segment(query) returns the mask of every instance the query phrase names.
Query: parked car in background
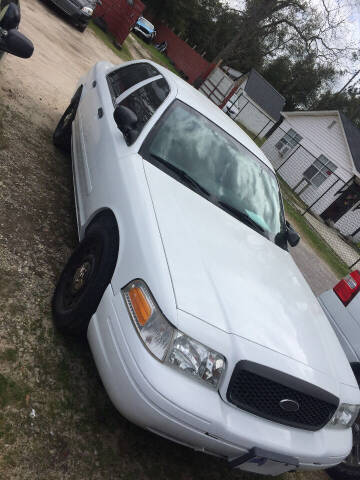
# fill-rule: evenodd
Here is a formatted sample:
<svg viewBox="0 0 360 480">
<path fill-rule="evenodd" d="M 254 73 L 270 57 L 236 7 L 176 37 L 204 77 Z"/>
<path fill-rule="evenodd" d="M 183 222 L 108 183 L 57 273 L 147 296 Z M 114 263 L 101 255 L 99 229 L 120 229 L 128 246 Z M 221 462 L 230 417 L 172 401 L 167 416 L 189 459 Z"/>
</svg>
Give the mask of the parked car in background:
<svg viewBox="0 0 360 480">
<path fill-rule="evenodd" d="M 69 16 L 79 31 L 83 32 L 86 28 L 92 16 L 97 4 L 101 4 L 101 0 L 49 0 L 54 4 L 67 15 Z"/>
<path fill-rule="evenodd" d="M 157 43 L 155 44 L 155 48 L 161 53 L 165 54 L 165 56 L 167 52 L 167 48 L 168 46 L 167 41 L 162 41 L 164 42 Z"/>
<path fill-rule="evenodd" d="M 34 48 L 32 42 L 26 37 L 18 31 L 21 17 L 20 14 L 19 2 L 10 2 L 6 0 L 0 0 L 0 63 L 7 52 L 8 53 L 23 58 L 29 58 L 33 53 Z"/>
<path fill-rule="evenodd" d="M 358 382 L 360 385 L 360 271 L 358 270 L 351 273 L 337 284 L 333 289 L 326 292 L 319 296 L 319 301 L 338 337 L 343 348 L 352 367 Z M 338 480 L 360 479 L 360 415 L 353 426 L 353 448 L 351 454 L 340 464 L 329 472 L 332 477 Z"/>
<path fill-rule="evenodd" d="M 246 134 L 213 103 L 187 83 L 154 62 L 142 60 L 118 65 L 100 61 L 81 81 L 54 133 L 54 144 L 72 154 L 76 212 L 80 242 L 65 267 L 54 292 L 52 307 L 55 325 L 66 334 L 86 334 L 102 381 L 115 407 L 129 420 L 165 438 L 228 460 L 231 467 L 272 476 L 294 470 L 324 469 L 338 464 L 349 454 L 352 444 L 352 425 L 359 411 L 360 393 L 351 367 L 328 320 L 288 251 L 288 245 L 296 246 L 300 238 L 285 220 L 281 195 L 275 172 L 264 154 Z"/>
<path fill-rule="evenodd" d="M 155 28 L 153 24 L 149 21 L 143 17 L 140 17 L 137 21 L 133 29 L 134 33 L 135 33 L 149 43 L 152 41 L 156 34 Z"/>
</svg>

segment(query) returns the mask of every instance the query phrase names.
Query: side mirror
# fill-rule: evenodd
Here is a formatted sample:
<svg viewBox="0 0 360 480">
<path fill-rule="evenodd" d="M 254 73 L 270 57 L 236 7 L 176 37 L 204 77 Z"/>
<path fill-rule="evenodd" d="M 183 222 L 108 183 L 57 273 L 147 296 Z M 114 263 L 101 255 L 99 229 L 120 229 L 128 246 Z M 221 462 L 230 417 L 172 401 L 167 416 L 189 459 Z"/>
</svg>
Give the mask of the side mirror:
<svg viewBox="0 0 360 480">
<path fill-rule="evenodd" d="M 8 5 L 3 8 L 0 12 L 0 27 L 5 30 L 8 30 L 15 29 L 19 26 L 20 20 L 20 11 L 18 6 L 14 3 L 9 3 Z"/>
<path fill-rule="evenodd" d="M 298 233 L 296 232 L 288 221 L 286 221 L 287 231 L 287 240 L 288 242 L 291 247 L 294 247 L 298 245 L 300 241 L 300 237 Z"/>
<path fill-rule="evenodd" d="M 4 34 L 0 39 L 0 50 L 4 51 L 16 56 L 23 58 L 28 58 L 32 56 L 34 49 L 33 43 L 25 36 L 15 29 L 11 29 Z"/>
<path fill-rule="evenodd" d="M 120 131 L 122 132 L 128 145 L 132 144 L 136 140 L 137 136 L 137 132 L 136 128 L 138 121 L 137 115 L 130 109 L 122 105 L 118 105 L 115 109 L 113 114 L 115 122 Z"/>
</svg>

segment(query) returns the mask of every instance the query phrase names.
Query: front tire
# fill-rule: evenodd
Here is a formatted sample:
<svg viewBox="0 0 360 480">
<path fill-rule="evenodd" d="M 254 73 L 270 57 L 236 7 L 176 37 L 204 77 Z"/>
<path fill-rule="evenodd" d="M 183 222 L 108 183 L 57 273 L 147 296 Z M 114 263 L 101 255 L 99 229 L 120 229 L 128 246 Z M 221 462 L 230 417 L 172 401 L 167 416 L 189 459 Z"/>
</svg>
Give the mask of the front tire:
<svg viewBox="0 0 360 480">
<path fill-rule="evenodd" d="M 58 148 L 63 151 L 67 153 L 71 153 L 71 146 L 72 124 L 75 118 L 79 103 L 81 97 L 82 87 L 80 87 L 75 94 L 70 104 L 65 111 L 57 125 L 53 134 L 53 144 Z"/>
<path fill-rule="evenodd" d="M 52 303 L 52 309 L 55 326 L 64 334 L 82 336 L 86 333 L 91 317 L 95 313 L 103 295 L 111 280 L 116 264 L 119 246 L 119 235 L 112 213 L 104 211 L 88 228 L 85 236 L 73 253 L 64 268 L 54 292 Z"/>
<path fill-rule="evenodd" d="M 87 23 L 85 24 L 79 24 L 77 27 L 79 31 L 79 32 L 83 33 L 86 29 L 87 27 Z"/>
</svg>

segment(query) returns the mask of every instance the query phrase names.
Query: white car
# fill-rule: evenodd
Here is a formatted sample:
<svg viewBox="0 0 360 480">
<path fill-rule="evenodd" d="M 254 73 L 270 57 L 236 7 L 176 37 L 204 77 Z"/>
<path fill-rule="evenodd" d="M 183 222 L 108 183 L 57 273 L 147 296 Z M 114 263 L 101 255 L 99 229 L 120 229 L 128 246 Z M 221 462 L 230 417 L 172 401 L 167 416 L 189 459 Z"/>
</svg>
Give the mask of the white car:
<svg viewBox="0 0 360 480">
<path fill-rule="evenodd" d="M 327 291 L 320 295 L 318 299 L 337 335 L 355 374 L 357 380 L 360 385 L 360 271 L 357 270 L 352 272 L 338 283 L 332 290 Z M 341 480 L 348 480 L 360 478 L 360 414 L 353 426 L 353 447 L 349 456 L 340 464 L 329 472 L 332 477 Z"/>
<path fill-rule="evenodd" d="M 101 61 L 80 81 L 77 91 L 54 133 L 54 144 L 72 153 L 76 210 L 80 242 L 61 275 L 53 297 L 53 316 L 58 329 L 71 334 L 86 334 L 100 375 L 114 406 L 131 421 L 155 433 L 195 449 L 226 458 L 232 467 L 270 475 L 301 469 L 323 469 L 338 464 L 351 452 L 351 427 L 359 411 L 360 394 L 353 372 L 329 322 L 288 252 L 287 243 L 296 244 L 300 237 L 285 223 L 281 196 L 274 171 L 263 153 L 235 123 L 199 92 L 158 64 L 143 60 L 117 66 Z"/>
</svg>

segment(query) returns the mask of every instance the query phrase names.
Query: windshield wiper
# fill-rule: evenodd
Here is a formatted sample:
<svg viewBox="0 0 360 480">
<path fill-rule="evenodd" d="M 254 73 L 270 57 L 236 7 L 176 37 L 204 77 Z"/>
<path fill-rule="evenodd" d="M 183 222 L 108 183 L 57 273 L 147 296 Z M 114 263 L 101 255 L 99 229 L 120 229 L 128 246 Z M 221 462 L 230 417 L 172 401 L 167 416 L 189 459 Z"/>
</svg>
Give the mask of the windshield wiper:
<svg viewBox="0 0 360 480">
<path fill-rule="evenodd" d="M 170 170 L 175 173 L 178 178 L 179 178 L 187 184 L 192 186 L 195 190 L 204 194 L 207 196 L 210 196 L 210 193 L 200 184 L 192 177 L 189 175 L 183 170 L 174 165 L 162 158 L 156 155 L 151 153 L 151 157 L 168 168 Z"/>
<path fill-rule="evenodd" d="M 183 170 L 172 164 L 161 157 L 154 154 L 150 154 L 156 161 L 166 166 L 170 170 L 174 172 L 178 178 L 179 178 L 187 184 L 192 186 L 196 190 L 208 197 L 210 201 L 224 210 L 231 214 L 244 223 L 245 223 L 257 231 L 262 234 L 266 233 L 265 229 L 261 226 L 249 216 L 246 212 L 239 210 L 232 206 L 224 202 L 219 200 L 211 195 L 205 188 Z"/>
<path fill-rule="evenodd" d="M 241 210 L 239 210 L 232 206 L 226 203 L 219 200 L 217 203 L 220 207 L 237 218 L 242 222 L 245 223 L 259 232 L 259 233 L 264 234 L 266 233 L 265 229 L 254 220 L 245 212 Z"/>
</svg>

